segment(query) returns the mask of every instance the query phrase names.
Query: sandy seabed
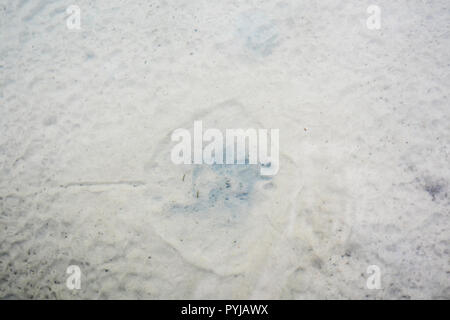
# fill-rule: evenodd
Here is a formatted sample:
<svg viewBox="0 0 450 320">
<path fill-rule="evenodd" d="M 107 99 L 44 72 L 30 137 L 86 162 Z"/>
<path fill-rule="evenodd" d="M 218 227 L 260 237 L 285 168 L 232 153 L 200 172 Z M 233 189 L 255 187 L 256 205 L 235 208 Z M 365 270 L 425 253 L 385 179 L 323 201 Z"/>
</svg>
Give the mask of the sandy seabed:
<svg viewBox="0 0 450 320">
<path fill-rule="evenodd" d="M 381 9 L 381 29 L 371 31 L 367 26 L 369 1 L 200 1 L 178 0 L 170 1 L 2 0 L 0 6 L 0 299 L 132 299 L 254 299 L 425 299 L 450 299 L 450 148 L 450 3 L 446 1 L 375 1 Z M 274 177 L 262 177 L 254 166 L 175 165 L 170 161 L 171 133 L 178 128 L 192 129 L 195 120 L 202 120 L 206 128 L 280 128 L 280 170 Z M 70 290 L 66 285 L 68 265 L 80 266 L 81 289 Z M 66 9 L 73 4 L 80 8 L 81 30 L 68 29 Z M 375 265 L 380 269 L 381 288 L 372 290 L 367 287 L 367 267 Z"/>
</svg>

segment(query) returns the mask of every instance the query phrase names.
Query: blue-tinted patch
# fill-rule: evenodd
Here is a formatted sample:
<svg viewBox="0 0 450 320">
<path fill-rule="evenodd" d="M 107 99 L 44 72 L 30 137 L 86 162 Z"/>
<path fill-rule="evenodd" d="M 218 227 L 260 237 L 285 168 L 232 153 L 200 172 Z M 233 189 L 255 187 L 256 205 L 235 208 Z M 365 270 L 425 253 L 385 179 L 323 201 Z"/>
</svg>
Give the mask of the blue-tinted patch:
<svg viewBox="0 0 450 320">
<path fill-rule="evenodd" d="M 256 165 L 249 164 L 247 160 L 245 164 L 229 164 L 197 165 L 193 166 L 192 177 L 191 196 L 195 203 L 187 205 L 177 204 L 172 206 L 171 210 L 177 212 L 190 212 L 194 213 L 205 212 L 210 212 L 221 209 L 230 210 L 232 215 L 241 209 L 248 207 L 251 203 L 255 185 L 259 181 L 272 179 L 269 177 L 260 175 L 260 165 Z"/>
<path fill-rule="evenodd" d="M 241 15 L 238 28 L 238 34 L 245 42 L 246 47 L 253 52 L 263 56 L 267 56 L 271 54 L 274 48 L 278 46 L 279 37 L 275 26 L 264 13 L 258 10 L 252 10 Z"/>
</svg>

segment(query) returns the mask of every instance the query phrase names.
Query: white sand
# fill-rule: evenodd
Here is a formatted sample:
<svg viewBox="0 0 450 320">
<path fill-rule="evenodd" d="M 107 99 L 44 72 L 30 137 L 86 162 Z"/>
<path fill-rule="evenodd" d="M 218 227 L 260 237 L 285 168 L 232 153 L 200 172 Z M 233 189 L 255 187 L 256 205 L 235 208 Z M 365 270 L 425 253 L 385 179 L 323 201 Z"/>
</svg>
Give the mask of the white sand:
<svg viewBox="0 0 450 320">
<path fill-rule="evenodd" d="M 207 298 L 354 298 L 450 298 L 450 197 L 450 110 L 450 4 L 447 0 L 423 1 L 206 1 L 176 0 L 172 1 L 2 0 L 0 10 L 0 298 Z M 280 172 L 271 179 L 262 179 L 253 168 L 214 171 L 208 166 L 175 166 L 170 160 L 170 134 L 177 128 L 191 129 L 195 120 L 202 120 L 206 128 L 280 128 Z M 377 3 L 382 10 L 380 31 L 366 28 L 367 6 Z M 77 264 L 82 272 L 80 291 L 66 288 L 66 267 Z M 66 8 L 73 3 L 81 7 L 81 30 L 68 30 Z M 369 290 L 366 285 L 368 265 L 378 265 L 381 271 L 381 290 Z M 233 187 L 223 189 L 225 180 Z"/>
</svg>

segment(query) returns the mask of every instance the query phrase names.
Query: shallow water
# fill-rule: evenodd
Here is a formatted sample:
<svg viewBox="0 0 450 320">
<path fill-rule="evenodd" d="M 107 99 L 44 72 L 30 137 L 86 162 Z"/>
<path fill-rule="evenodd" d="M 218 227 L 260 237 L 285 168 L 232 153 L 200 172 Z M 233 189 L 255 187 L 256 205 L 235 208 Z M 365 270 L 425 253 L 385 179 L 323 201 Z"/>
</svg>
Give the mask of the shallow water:
<svg viewBox="0 0 450 320">
<path fill-rule="evenodd" d="M 0 299 L 28 298 L 76 299 L 83 298 L 215 299 L 252 298 L 287 299 L 313 298 L 390 299 L 450 298 L 449 265 L 449 103 L 450 19 L 447 1 L 378 1 L 381 11 L 381 30 L 369 30 L 366 24 L 368 3 L 356 1 L 259 1 L 241 2 L 184 0 L 145 2 L 128 1 L 4 0 L 0 6 Z M 175 165 L 170 161 L 171 133 L 178 128 L 192 129 L 195 120 L 202 120 L 205 128 L 280 129 L 280 171 L 273 177 L 261 177 L 258 165 Z M 68 29 L 66 8 L 75 3 L 80 9 L 81 30 Z M 66 286 L 68 266 L 77 265 L 81 272 L 81 288 L 72 290 Z M 377 291 L 367 288 L 368 266 L 377 265 L 381 272 L 381 286 Z"/>
</svg>

